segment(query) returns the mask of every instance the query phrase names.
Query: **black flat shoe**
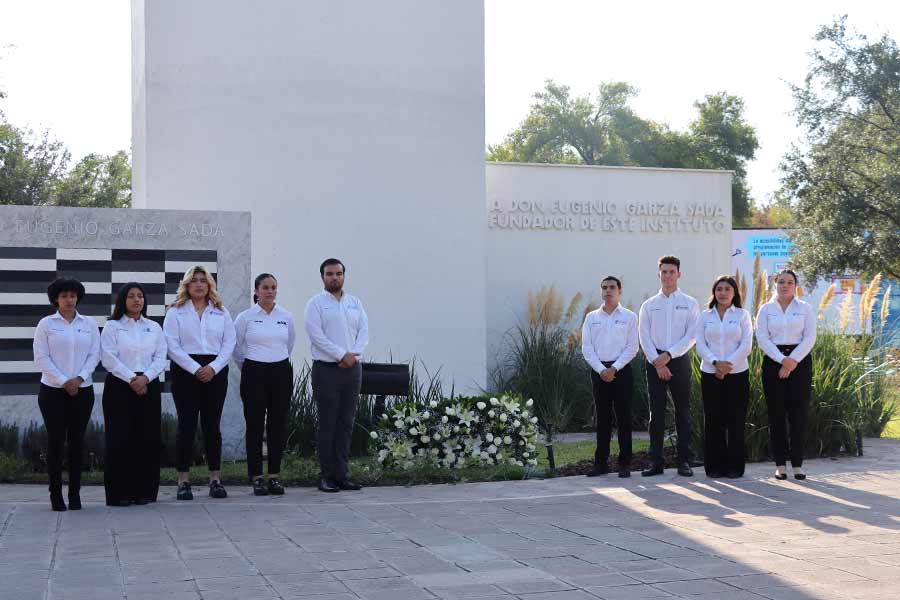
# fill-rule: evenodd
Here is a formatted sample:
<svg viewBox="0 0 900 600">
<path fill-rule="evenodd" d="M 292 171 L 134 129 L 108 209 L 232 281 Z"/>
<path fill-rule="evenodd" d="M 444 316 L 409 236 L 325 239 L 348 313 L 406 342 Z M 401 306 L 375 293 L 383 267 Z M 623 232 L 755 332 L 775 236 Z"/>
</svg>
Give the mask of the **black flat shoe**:
<svg viewBox="0 0 900 600">
<path fill-rule="evenodd" d="M 802 473 L 795 473 L 794 476 L 795 479 L 800 480 L 805 480 L 806 478 L 806 474 Z"/>
<path fill-rule="evenodd" d="M 641 471 L 641 476 L 644 477 L 655 476 L 664 474 L 664 467 L 661 465 L 654 465 L 647 469 Z"/>
<path fill-rule="evenodd" d="M 731 479 L 735 479 L 742 478 L 742 473 L 735 471 L 731 471 L 726 474 L 727 478 Z"/>
<path fill-rule="evenodd" d="M 618 475 L 619 478 L 630 478 L 631 474 L 630 470 L 626 468 L 623 468 L 619 470 Z"/>
<path fill-rule="evenodd" d="M 265 496 L 269 494 L 269 492 L 266 486 L 266 482 L 261 478 L 257 478 L 253 480 L 252 486 L 253 494 L 256 496 Z"/>
<path fill-rule="evenodd" d="M 178 484 L 177 495 L 177 500 L 184 500 L 186 501 L 193 500 L 193 496 L 190 483 L 188 482 L 182 482 Z"/>
<path fill-rule="evenodd" d="M 267 490 L 270 495 L 284 495 L 285 491 L 283 486 L 280 482 L 278 478 L 269 478 L 267 484 Z"/>
<path fill-rule="evenodd" d="M 337 487 L 341 490 L 348 491 L 358 491 L 362 489 L 361 485 L 356 483 L 349 480 L 344 480 L 336 483 Z"/>
<path fill-rule="evenodd" d="M 149 499 L 141 497 L 136 498 L 132 499 L 132 503 L 135 505 L 141 506 L 145 505 L 149 503 Z"/>
<path fill-rule="evenodd" d="M 325 479 L 321 479 L 318 488 L 320 491 L 328 493 L 336 493 L 341 490 L 331 481 Z"/>
<path fill-rule="evenodd" d="M 63 498 L 61 491 L 50 491 L 51 510 L 58 512 L 62 512 L 67 510 L 67 507 Z"/>
<path fill-rule="evenodd" d="M 209 496 L 213 498 L 219 499 L 223 499 L 227 497 L 227 492 L 225 488 L 222 483 L 218 480 L 210 481 L 209 488 Z"/>
<path fill-rule="evenodd" d="M 68 510 L 81 510 L 82 506 L 79 492 L 74 492 L 70 491 L 68 495 Z"/>
<path fill-rule="evenodd" d="M 773 475 L 776 480 L 782 481 L 787 479 L 787 474 L 785 473 L 779 474 L 777 473 Z"/>
<path fill-rule="evenodd" d="M 677 472 L 679 476 L 689 477 L 693 476 L 693 470 L 687 462 L 684 462 L 678 465 Z"/>
<path fill-rule="evenodd" d="M 585 475 L 588 477 L 593 477 L 605 475 L 609 473 L 608 465 L 599 463 L 595 463 L 591 470 Z"/>
<path fill-rule="evenodd" d="M 725 475 L 720 471 L 711 471 L 707 473 L 707 477 L 716 479 L 717 478 L 721 478 Z"/>
</svg>

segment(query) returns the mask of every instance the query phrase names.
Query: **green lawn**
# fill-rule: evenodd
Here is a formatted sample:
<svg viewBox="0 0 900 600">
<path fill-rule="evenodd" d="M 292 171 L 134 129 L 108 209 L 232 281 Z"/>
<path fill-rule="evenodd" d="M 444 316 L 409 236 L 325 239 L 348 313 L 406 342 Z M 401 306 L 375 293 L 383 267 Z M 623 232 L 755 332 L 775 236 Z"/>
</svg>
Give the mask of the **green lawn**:
<svg viewBox="0 0 900 600">
<path fill-rule="evenodd" d="M 573 464 L 586 460 L 593 460 L 596 444 L 593 440 L 575 442 L 559 443 L 554 443 L 554 456 L 557 467 Z M 632 443 L 632 451 L 637 452 L 649 450 L 649 441 L 634 439 Z M 547 454 L 545 445 L 538 444 L 539 464 L 547 466 Z M 618 441 L 611 441 L 610 448 L 611 457 L 619 454 Z"/>
</svg>

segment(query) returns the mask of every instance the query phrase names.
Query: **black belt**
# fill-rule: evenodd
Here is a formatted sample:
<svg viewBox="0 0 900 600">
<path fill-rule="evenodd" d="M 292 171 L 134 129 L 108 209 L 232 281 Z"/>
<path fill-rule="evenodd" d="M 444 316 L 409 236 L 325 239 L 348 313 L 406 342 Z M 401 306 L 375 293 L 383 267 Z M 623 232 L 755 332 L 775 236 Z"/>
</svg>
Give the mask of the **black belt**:
<svg viewBox="0 0 900 600">
<path fill-rule="evenodd" d="M 258 361 L 251 359 L 245 359 L 244 364 L 248 364 L 258 366 L 280 366 L 291 363 L 288 358 L 287 358 L 279 361 L 271 362 Z"/>
<path fill-rule="evenodd" d="M 797 348 L 798 344 L 791 345 L 775 345 L 781 353 L 785 355 L 789 355 L 793 350 Z"/>
<path fill-rule="evenodd" d="M 313 363 L 316 364 L 324 366 L 334 367 L 338 367 L 339 363 L 335 362 L 326 361 L 318 360 L 314 360 Z"/>
<path fill-rule="evenodd" d="M 600 361 L 603 366 L 607 368 L 611 368 L 615 361 Z"/>
</svg>

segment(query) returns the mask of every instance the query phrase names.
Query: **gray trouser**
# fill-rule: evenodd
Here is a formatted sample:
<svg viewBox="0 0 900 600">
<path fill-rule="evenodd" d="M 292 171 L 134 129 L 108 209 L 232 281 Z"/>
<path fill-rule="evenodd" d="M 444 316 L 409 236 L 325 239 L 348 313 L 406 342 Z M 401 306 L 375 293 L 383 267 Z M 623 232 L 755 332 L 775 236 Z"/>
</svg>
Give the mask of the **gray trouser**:
<svg viewBox="0 0 900 600">
<path fill-rule="evenodd" d="M 348 476 L 349 451 L 359 397 L 362 371 L 361 364 L 357 363 L 352 369 L 341 369 L 334 363 L 314 361 L 311 374 L 313 394 L 317 406 L 318 416 L 317 450 L 322 478 L 334 482 L 343 482 Z"/>
</svg>

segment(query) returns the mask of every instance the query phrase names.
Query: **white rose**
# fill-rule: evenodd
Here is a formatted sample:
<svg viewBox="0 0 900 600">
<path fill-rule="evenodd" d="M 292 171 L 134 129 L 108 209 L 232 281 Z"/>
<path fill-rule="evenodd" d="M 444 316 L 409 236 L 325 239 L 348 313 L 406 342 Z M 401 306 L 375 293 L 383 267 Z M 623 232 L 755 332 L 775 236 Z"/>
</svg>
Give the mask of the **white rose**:
<svg viewBox="0 0 900 600">
<path fill-rule="evenodd" d="M 515 420 L 513 423 L 513 426 L 517 428 L 521 426 L 521 422 L 519 420 Z"/>
<path fill-rule="evenodd" d="M 522 456 L 525 458 L 529 458 L 530 454 L 528 452 L 524 452 Z"/>
<path fill-rule="evenodd" d="M 454 426 L 453 428 L 453 432 L 455 433 L 459 432 L 460 429 L 459 426 Z"/>
<path fill-rule="evenodd" d="M 432 400 L 429 404 L 431 408 L 435 408 L 439 405 L 438 404 L 436 401 Z"/>
<path fill-rule="evenodd" d="M 499 416 L 501 422 L 507 422 L 508 418 L 507 414 L 505 413 L 504 413 Z"/>
<path fill-rule="evenodd" d="M 528 399 L 525 406 L 530 407 L 534 404 L 533 399 Z"/>
<path fill-rule="evenodd" d="M 446 415 L 444 416 L 442 416 L 441 422 L 443 423 L 447 423 L 449 419 L 448 418 Z"/>
<path fill-rule="evenodd" d="M 504 444 L 509 445 L 512 443 L 512 438 L 509 436 L 505 436 L 503 439 Z"/>
<path fill-rule="evenodd" d="M 408 430 L 408 433 L 413 436 L 418 435 L 418 430 L 414 427 L 413 427 Z"/>
<path fill-rule="evenodd" d="M 521 415 L 524 418 L 528 418 L 529 414 L 529 412 L 527 411 L 523 411 Z"/>
<path fill-rule="evenodd" d="M 398 420 L 394 422 L 395 427 L 399 429 L 399 428 L 403 428 L 405 424 L 403 420 Z"/>
<path fill-rule="evenodd" d="M 498 449 L 495 445 L 491 444 L 487 449 L 488 454 L 492 454 L 492 455 L 497 453 Z"/>
<path fill-rule="evenodd" d="M 421 414 L 422 419 L 427 419 L 431 416 L 430 412 L 426 411 Z"/>
<path fill-rule="evenodd" d="M 455 414 L 455 410 L 451 407 L 447 407 L 444 412 L 448 415 L 453 415 Z"/>
<path fill-rule="evenodd" d="M 482 410 L 486 408 L 486 404 L 484 402 L 480 401 L 476 404 L 476 405 L 479 410 Z"/>
<path fill-rule="evenodd" d="M 490 410 L 489 412 L 488 410 L 488 416 L 492 418 L 496 416 L 496 412 L 494 410 Z"/>
<path fill-rule="evenodd" d="M 371 431 L 373 432 L 370 432 L 370 437 L 373 439 L 378 439 L 378 435 L 375 431 Z"/>
<path fill-rule="evenodd" d="M 388 415 L 383 413 L 381 416 L 382 416 L 382 419 L 386 420 L 388 419 Z"/>
<path fill-rule="evenodd" d="M 520 440 L 518 445 L 523 446 L 525 445 L 525 441 L 524 440 Z"/>
<path fill-rule="evenodd" d="M 499 402 L 497 398 L 494 397 L 489 399 L 490 403 L 493 406 L 495 406 L 499 404 Z"/>
<path fill-rule="evenodd" d="M 436 441 L 440 441 L 441 439 L 441 437 L 439 433 L 435 433 L 433 437 L 434 440 Z"/>
<path fill-rule="evenodd" d="M 430 437 L 426 435 L 422 435 L 419 440 L 423 443 L 427 443 L 426 444 L 430 442 Z"/>
<path fill-rule="evenodd" d="M 529 420 L 531 420 L 531 422 L 535 424 L 538 423 L 538 419 L 537 417 L 533 417 Z"/>
<path fill-rule="evenodd" d="M 517 466 L 524 466 L 523 462 L 519 460 L 517 460 L 515 461 Z"/>
<path fill-rule="evenodd" d="M 489 432 L 486 436 L 486 441 L 491 442 L 493 442 L 494 438 L 493 434 Z"/>
</svg>

